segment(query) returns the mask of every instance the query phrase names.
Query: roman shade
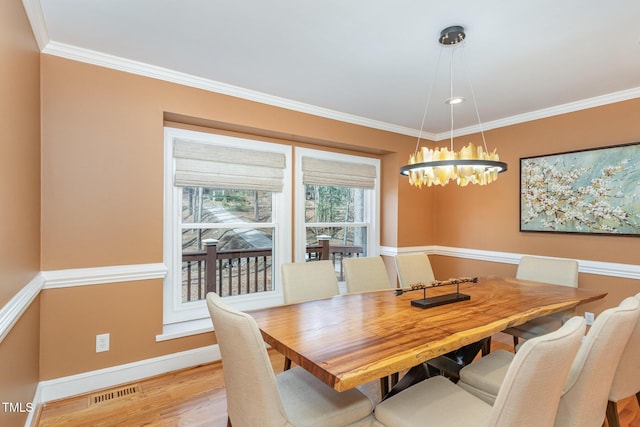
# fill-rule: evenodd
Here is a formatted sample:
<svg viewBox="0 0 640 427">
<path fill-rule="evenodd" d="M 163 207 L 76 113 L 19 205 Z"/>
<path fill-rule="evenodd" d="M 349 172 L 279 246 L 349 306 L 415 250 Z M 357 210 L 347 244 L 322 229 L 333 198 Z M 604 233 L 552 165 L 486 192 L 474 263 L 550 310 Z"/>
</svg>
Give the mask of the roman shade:
<svg viewBox="0 0 640 427">
<path fill-rule="evenodd" d="M 174 154 L 175 164 L 174 185 L 183 187 L 187 186 L 262 191 L 281 192 L 283 188 L 284 172 L 286 165 L 285 155 L 281 153 L 213 145 L 184 139 L 174 139 Z"/>
<path fill-rule="evenodd" d="M 375 166 L 367 164 L 337 161 L 321 159 L 302 156 L 303 184 L 330 186 L 334 186 L 371 189 L 375 189 L 376 170 Z"/>
</svg>

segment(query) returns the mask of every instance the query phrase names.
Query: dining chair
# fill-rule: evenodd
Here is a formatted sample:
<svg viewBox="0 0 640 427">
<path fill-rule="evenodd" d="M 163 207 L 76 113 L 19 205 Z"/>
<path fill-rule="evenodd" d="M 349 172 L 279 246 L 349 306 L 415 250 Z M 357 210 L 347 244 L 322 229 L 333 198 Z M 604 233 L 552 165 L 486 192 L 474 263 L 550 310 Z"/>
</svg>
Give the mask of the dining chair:
<svg viewBox="0 0 640 427">
<path fill-rule="evenodd" d="M 391 289 L 386 267 L 383 260 L 379 255 L 372 257 L 360 257 L 344 258 L 343 263 L 345 276 L 346 288 L 348 293 L 362 292 L 386 289 Z"/>
<path fill-rule="evenodd" d="M 296 367 L 275 376 L 266 348 L 255 320 L 250 315 L 235 310 L 226 305 L 216 293 L 208 293 L 206 299 L 221 354 L 229 420 L 235 427 L 304 426 L 357 426 L 370 425 L 372 421 L 373 402 L 356 388 L 341 392 L 336 391 L 319 380 L 302 368 Z"/>
<path fill-rule="evenodd" d="M 537 257 L 531 256 L 523 256 L 519 262 L 516 274 L 517 279 L 574 287 L 578 287 L 578 262 L 574 260 Z M 551 314 L 533 319 L 521 325 L 508 328 L 503 332 L 513 336 L 514 351 L 519 343 L 519 338 L 529 339 L 552 331 L 558 328 L 562 325 L 563 321 L 575 314 L 575 309 L 571 311 Z"/>
<path fill-rule="evenodd" d="M 635 327 L 623 352 L 617 367 L 609 394 L 606 414 L 609 427 L 619 427 L 620 423 L 617 403 L 621 400 L 634 395 L 640 406 L 640 318 Z M 640 301 L 640 292 L 634 297 Z"/>
<path fill-rule="evenodd" d="M 556 420 L 556 426 L 576 427 L 601 426 L 605 416 L 609 392 L 619 360 L 640 315 L 640 301 L 632 296 L 622 301 L 619 306 L 603 311 L 595 320 L 584 339 L 572 364 L 570 372 L 563 389 Z M 504 380 L 512 362 L 528 341 L 526 341 L 516 355 L 500 349 L 462 368 L 458 385 L 486 402 L 497 401 L 497 397 L 502 390 Z M 570 356 L 559 352 L 550 366 Z"/>
<path fill-rule="evenodd" d="M 415 284 L 421 283 L 428 284 L 436 280 L 427 253 L 412 253 L 410 254 L 403 254 L 395 256 L 395 262 L 398 280 L 402 288 L 410 287 Z M 454 352 L 431 359 L 427 363 L 430 367 L 452 378 L 457 379 L 459 371 L 462 365 L 458 361 L 459 357 Z M 490 347 L 490 338 L 488 338 L 483 345 L 482 352 L 483 355 L 488 354 Z"/>
<path fill-rule="evenodd" d="M 392 290 L 389 280 L 385 264 L 379 255 L 374 257 L 360 257 L 344 258 L 343 263 L 347 293 L 352 293 L 372 291 L 387 289 Z M 399 381 L 399 373 L 394 373 L 388 377 L 380 378 L 380 389 L 381 397 L 384 397 L 389 391 Z"/>
<path fill-rule="evenodd" d="M 402 426 L 474 427 L 479 426 L 518 427 L 548 427 L 553 426 L 563 385 L 568 375 L 572 360 L 578 350 L 585 328 L 585 320 L 576 316 L 568 321 L 559 329 L 552 333 L 526 341 L 509 367 L 505 380 L 493 406 L 480 399 L 442 376 L 431 377 L 381 402 L 374 411 L 375 418 L 380 423 L 389 427 Z"/>
<path fill-rule="evenodd" d="M 281 267 L 284 302 L 286 304 L 295 303 L 304 301 L 331 297 L 339 294 L 339 288 L 336 273 L 334 269 L 333 262 L 329 260 L 316 261 L 297 263 L 284 263 Z M 284 366 L 284 370 L 290 369 L 291 365 L 291 360 L 285 356 Z"/>
<path fill-rule="evenodd" d="M 427 254 L 425 253 L 412 253 L 410 254 L 403 254 L 395 256 L 395 264 L 397 272 L 397 276 L 401 287 L 409 287 L 414 284 L 421 283 L 428 284 L 436 280 Z"/>
<path fill-rule="evenodd" d="M 284 300 L 285 304 L 300 302 L 308 300 L 331 297 L 339 294 L 338 282 L 332 261 L 328 260 L 296 263 L 286 263 L 281 265 L 282 280 Z"/>
</svg>

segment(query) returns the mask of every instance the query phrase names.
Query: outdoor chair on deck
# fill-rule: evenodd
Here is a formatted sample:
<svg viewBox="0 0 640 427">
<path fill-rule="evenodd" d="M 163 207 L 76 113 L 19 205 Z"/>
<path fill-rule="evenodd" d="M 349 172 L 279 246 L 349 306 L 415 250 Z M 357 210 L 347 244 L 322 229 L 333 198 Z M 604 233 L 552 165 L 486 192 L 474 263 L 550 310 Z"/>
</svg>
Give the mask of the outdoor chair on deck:
<svg viewBox="0 0 640 427">
<path fill-rule="evenodd" d="M 379 404 L 374 411 L 376 420 L 389 427 L 421 427 L 425 426 L 476 427 L 481 426 L 504 427 L 549 427 L 553 426 L 563 385 L 567 377 L 572 360 L 576 353 L 585 330 L 585 320 L 575 316 L 560 329 L 550 334 L 525 342 L 510 366 L 503 385 L 493 406 L 487 403 L 441 376 L 435 376 L 414 385 Z M 558 359 L 558 353 L 564 356 Z"/>
<path fill-rule="evenodd" d="M 547 258 L 524 256 L 520 260 L 516 274 L 517 279 L 574 287 L 578 287 L 578 264 L 576 260 Z M 564 320 L 574 315 L 576 310 L 568 312 L 555 313 L 545 316 L 538 317 L 518 326 L 507 328 L 504 332 L 513 336 L 514 351 L 519 343 L 519 338 L 527 339 L 548 333 L 559 328 L 562 324 Z"/>
<path fill-rule="evenodd" d="M 620 358 L 640 315 L 640 301 L 632 296 L 622 301 L 619 306 L 603 311 L 594 321 L 582 343 L 572 363 L 570 372 L 563 389 L 555 425 L 559 427 L 600 427 L 605 417 L 608 396 Z M 527 340 L 516 354 L 500 350 L 478 360 L 463 368 L 460 372 L 459 386 L 487 402 L 496 401 L 502 390 L 511 363 L 525 347 Z M 558 363 L 563 363 L 569 356 L 563 353 L 557 353 L 548 367 L 541 367 L 538 375 L 545 375 L 544 371 Z M 548 334 L 533 339 L 539 339 L 550 335 Z"/>
<path fill-rule="evenodd" d="M 314 427 L 363 426 L 371 425 L 373 404 L 369 398 L 355 388 L 342 392 L 337 392 L 300 367 L 275 375 L 259 329 L 255 321 L 251 316 L 228 307 L 216 293 L 208 293 L 207 304 L 213 323 L 222 359 L 222 365 L 226 390 L 229 424 L 233 423 L 237 427 L 304 426 Z"/>
<path fill-rule="evenodd" d="M 338 282 L 332 261 L 326 260 L 318 261 L 299 263 L 290 263 L 282 264 L 281 268 L 284 299 L 285 304 L 295 303 L 304 301 L 331 297 L 339 294 Z M 291 360 L 285 357 L 284 370 L 288 370 L 291 366 Z"/>
</svg>

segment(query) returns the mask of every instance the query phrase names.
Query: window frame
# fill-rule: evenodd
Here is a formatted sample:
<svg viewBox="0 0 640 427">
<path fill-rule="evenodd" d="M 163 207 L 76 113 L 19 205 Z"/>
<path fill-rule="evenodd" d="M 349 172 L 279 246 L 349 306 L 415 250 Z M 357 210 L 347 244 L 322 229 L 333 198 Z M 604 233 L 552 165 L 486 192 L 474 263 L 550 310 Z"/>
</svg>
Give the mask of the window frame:
<svg viewBox="0 0 640 427">
<path fill-rule="evenodd" d="M 295 248 L 294 259 L 298 262 L 306 262 L 306 228 L 317 226 L 339 226 L 354 227 L 363 226 L 367 228 L 367 256 L 379 256 L 380 245 L 380 159 L 371 157 L 340 153 L 307 148 L 295 147 L 295 170 L 294 175 L 295 179 L 294 234 Z M 364 195 L 365 199 L 365 212 L 366 218 L 365 222 L 339 223 L 314 223 L 306 224 L 305 219 L 305 205 L 306 195 L 302 169 L 302 157 L 311 157 L 319 159 L 374 165 L 376 172 L 375 189 L 365 189 Z"/>
<path fill-rule="evenodd" d="M 283 300 L 279 265 L 291 261 L 291 241 L 289 228 L 291 223 L 292 201 L 292 147 L 287 145 L 169 127 L 164 127 L 164 207 L 163 236 L 163 261 L 167 268 L 167 273 L 163 285 L 163 323 L 166 332 L 167 327 L 186 322 L 199 321 L 210 318 L 205 300 L 183 303 L 181 291 L 182 281 L 181 275 L 182 227 L 181 205 L 182 201 L 182 188 L 174 185 L 175 164 L 173 154 L 173 141 L 177 138 L 189 139 L 208 144 L 281 153 L 285 155 L 287 166 L 284 170 L 283 188 L 282 192 L 272 193 L 272 222 L 251 224 L 251 227 L 273 227 L 274 233 L 272 263 L 272 291 L 225 297 L 225 302 L 239 310 L 245 310 L 267 306 L 281 304 Z M 189 224 L 190 228 L 197 224 Z"/>
</svg>

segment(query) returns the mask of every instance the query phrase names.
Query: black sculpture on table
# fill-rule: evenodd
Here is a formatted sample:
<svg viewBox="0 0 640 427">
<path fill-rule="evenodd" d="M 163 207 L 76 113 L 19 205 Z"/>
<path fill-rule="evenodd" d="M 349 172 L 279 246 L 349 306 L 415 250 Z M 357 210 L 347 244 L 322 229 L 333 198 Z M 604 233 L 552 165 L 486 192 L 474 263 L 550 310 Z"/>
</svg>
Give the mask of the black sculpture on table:
<svg viewBox="0 0 640 427">
<path fill-rule="evenodd" d="M 401 295 L 405 293 L 419 290 L 423 290 L 423 298 L 414 300 L 411 301 L 411 305 L 414 306 L 425 309 L 435 307 L 460 301 L 470 300 L 470 296 L 459 292 L 459 285 L 462 283 L 466 283 L 470 282 L 477 283 L 478 279 L 477 277 L 462 277 L 457 279 L 453 278 L 446 281 L 434 281 L 428 284 L 420 283 L 414 284 L 407 288 L 400 288 L 395 290 L 397 296 Z M 456 285 L 456 292 L 427 298 L 426 295 L 426 289 L 450 285 Z"/>
</svg>

